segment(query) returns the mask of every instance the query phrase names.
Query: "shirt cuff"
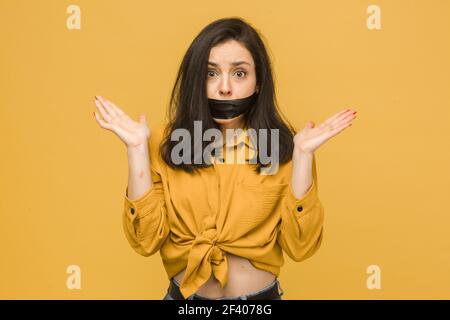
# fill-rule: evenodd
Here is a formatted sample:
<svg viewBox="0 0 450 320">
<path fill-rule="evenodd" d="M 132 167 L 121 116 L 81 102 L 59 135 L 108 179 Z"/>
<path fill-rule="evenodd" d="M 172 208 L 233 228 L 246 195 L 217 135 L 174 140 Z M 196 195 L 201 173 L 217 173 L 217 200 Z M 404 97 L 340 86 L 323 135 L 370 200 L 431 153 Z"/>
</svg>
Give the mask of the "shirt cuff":
<svg viewBox="0 0 450 320">
<path fill-rule="evenodd" d="M 149 203 L 154 203 L 156 202 L 151 200 L 151 199 L 155 193 L 155 187 L 153 184 L 152 187 L 143 194 L 139 198 L 132 200 L 128 197 L 128 188 L 127 186 L 124 198 L 125 206 L 125 211 L 130 221 L 131 222 L 144 216 L 146 216 L 142 214 L 144 207 L 148 207 Z M 148 213 L 148 210 L 145 211 Z"/>
<path fill-rule="evenodd" d="M 296 198 L 294 194 L 291 182 L 289 182 L 288 187 L 287 205 L 290 211 L 295 213 L 298 218 L 303 215 L 308 213 L 314 207 L 318 197 L 317 186 L 315 179 L 313 179 L 310 187 L 306 193 L 300 198 Z"/>
</svg>

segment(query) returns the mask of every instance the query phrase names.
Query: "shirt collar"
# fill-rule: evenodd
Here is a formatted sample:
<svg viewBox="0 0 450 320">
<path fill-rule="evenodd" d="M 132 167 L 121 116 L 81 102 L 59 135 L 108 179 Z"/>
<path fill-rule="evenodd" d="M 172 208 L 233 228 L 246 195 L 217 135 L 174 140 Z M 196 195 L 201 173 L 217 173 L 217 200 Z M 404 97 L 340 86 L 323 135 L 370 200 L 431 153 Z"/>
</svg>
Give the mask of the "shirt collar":
<svg viewBox="0 0 450 320">
<path fill-rule="evenodd" d="M 227 144 L 224 142 L 224 146 L 228 147 L 228 148 L 232 147 L 239 146 L 244 143 L 248 148 L 254 149 L 252 150 L 257 150 L 257 146 L 253 144 L 253 143 L 250 138 L 247 127 L 244 127 L 237 136 L 232 134 L 230 140 Z M 225 142 L 227 138 L 225 133 L 224 138 Z"/>
<path fill-rule="evenodd" d="M 245 156 L 244 157 L 246 161 L 249 161 L 256 156 L 257 152 L 257 146 L 252 141 L 248 132 L 247 127 L 243 128 L 239 135 L 235 135 L 231 137 L 229 143 L 227 144 L 224 142 L 222 145 L 222 152 L 224 153 L 227 148 L 229 150 L 235 147 L 237 151 L 244 147 L 246 149 L 244 152 Z M 212 156 L 213 162 L 220 163 L 225 163 L 225 155 L 223 154 L 216 157 Z M 226 140 L 226 134 L 222 139 Z"/>
</svg>

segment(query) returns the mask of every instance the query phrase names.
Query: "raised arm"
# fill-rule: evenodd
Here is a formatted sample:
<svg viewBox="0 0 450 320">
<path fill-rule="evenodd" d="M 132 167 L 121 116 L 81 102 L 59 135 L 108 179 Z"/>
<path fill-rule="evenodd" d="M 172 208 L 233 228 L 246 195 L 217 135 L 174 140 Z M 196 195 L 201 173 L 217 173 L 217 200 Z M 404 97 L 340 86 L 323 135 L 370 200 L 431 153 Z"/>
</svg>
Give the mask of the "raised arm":
<svg viewBox="0 0 450 320">
<path fill-rule="evenodd" d="M 110 101 L 97 96 L 95 101 L 99 114 L 94 112 L 94 116 L 101 127 L 115 133 L 126 145 L 128 161 L 128 185 L 125 191 L 123 215 L 123 226 L 126 238 L 135 251 L 144 256 L 152 255 L 159 249 L 169 233 L 162 181 L 156 157 L 158 146 L 151 134 L 145 116 L 141 115 L 138 122 L 133 121 L 126 113 Z"/>
</svg>

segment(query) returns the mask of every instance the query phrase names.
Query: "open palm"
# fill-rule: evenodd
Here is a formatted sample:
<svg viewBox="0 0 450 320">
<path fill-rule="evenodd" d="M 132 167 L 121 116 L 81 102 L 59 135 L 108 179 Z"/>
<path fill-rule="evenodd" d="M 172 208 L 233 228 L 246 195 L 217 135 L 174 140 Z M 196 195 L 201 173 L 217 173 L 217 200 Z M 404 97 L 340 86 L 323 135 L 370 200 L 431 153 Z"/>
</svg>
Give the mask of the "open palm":
<svg viewBox="0 0 450 320">
<path fill-rule="evenodd" d="M 99 114 L 95 112 L 94 113 L 95 118 L 100 126 L 115 133 L 128 147 L 136 147 L 146 144 L 151 132 L 145 115 L 141 115 L 138 121 L 133 120 L 120 108 L 110 101 L 100 96 L 96 96 L 95 103 Z"/>
<path fill-rule="evenodd" d="M 351 125 L 352 120 L 356 118 L 356 111 L 347 108 L 333 115 L 318 126 L 315 126 L 314 122 L 309 121 L 306 126 L 297 133 L 294 137 L 294 144 L 296 149 L 303 152 L 312 153 L 321 145 L 332 137 L 335 136 L 343 130 Z"/>
</svg>

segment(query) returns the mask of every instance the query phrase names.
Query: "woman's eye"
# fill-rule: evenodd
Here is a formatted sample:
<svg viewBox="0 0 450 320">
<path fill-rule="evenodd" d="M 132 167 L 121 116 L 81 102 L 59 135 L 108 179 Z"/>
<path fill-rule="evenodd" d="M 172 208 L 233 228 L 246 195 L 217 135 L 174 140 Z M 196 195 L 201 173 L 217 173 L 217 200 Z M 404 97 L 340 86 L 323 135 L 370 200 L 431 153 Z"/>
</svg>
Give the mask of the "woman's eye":
<svg viewBox="0 0 450 320">
<path fill-rule="evenodd" d="M 236 74 L 242 74 L 242 76 L 238 76 L 239 78 L 243 78 L 246 74 L 246 72 L 242 71 L 237 71 Z"/>
<path fill-rule="evenodd" d="M 238 78 L 242 78 L 246 76 L 247 72 L 243 71 L 236 71 L 238 72 L 234 73 L 238 75 Z M 208 72 L 208 77 L 214 77 L 214 76 L 216 72 L 211 70 L 209 71 Z"/>
</svg>

